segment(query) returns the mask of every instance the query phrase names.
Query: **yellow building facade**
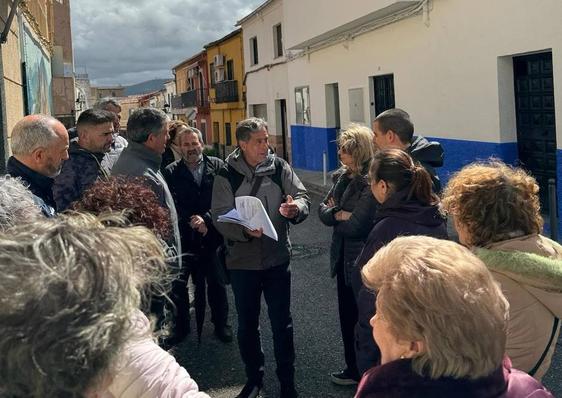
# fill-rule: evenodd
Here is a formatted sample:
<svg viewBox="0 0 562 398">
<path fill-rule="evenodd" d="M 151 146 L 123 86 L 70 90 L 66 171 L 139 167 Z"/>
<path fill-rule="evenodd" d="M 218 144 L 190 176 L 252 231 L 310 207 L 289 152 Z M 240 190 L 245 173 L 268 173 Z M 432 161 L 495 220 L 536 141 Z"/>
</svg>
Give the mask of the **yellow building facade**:
<svg viewBox="0 0 562 398">
<path fill-rule="evenodd" d="M 208 69 L 210 84 L 210 106 L 213 143 L 218 149 L 220 155 L 227 155 L 236 145 L 235 131 L 238 123 L 246 117 L 244 77 L 244 64 L 242 31 L 239 29 L 218 40 L 206 45 Z"/>
<path fill-rule="evenodd" d="M 171 112 L 175 120 L 180 120 L 187 123 L 189 122 L 187 115 L 188 115 L 189 109 L 186 109 L 181 102 L 181 93 L 184 93 L 190 90 L 188 79 L 188 70 L 192 64 L 191 59 L 185 60 L 173 68 L 172 71 L 175 77 L 175 83 L 177 96 L 176 101 L 172 100 Z M 177 101 L 177 105 L 175 104 Z"/>
</svg>

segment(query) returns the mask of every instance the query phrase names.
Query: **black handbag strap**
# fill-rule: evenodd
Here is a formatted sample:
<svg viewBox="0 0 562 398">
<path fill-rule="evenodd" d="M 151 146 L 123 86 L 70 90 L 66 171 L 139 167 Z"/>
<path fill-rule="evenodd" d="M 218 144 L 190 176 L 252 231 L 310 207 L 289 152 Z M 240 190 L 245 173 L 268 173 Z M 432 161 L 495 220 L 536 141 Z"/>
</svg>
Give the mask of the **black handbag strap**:
<svg viewBox="0 0 562 398">
<path fill-rule="evenodd" d="M 261 185 L 263 178 L 263 176 L 256 176 L 254 182 L 254 183 L 249 194 L 249 196 L 255 196 Z"/>
<path fill-rule="evenodd" d="M 554 317 L 554 321 L 551 335 L 548 343 L 544 351 L 536 365 L 528 372 L 529 375 L 534 376 L 534 375 L 540 367 L 542 364 L 548 353 L 553 342 L 555 336 L 558 329 L 560 319 L 556 317 Z"/>
</svg>

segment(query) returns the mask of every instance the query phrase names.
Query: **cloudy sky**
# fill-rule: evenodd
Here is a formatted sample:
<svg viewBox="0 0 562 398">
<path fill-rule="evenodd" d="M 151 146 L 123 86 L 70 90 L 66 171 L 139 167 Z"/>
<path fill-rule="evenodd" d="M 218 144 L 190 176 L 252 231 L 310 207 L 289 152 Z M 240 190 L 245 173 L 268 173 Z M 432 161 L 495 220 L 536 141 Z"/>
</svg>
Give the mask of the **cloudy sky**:
<svg viewBox="0 0 562 398">
<path fill-rule="evenodd" d="M 85 67 L 93 83 L 98 85 L 133 84 L 151 79 L 172 77 L 171 67 L 202 50 L 203 45 L 215 40 L 232 31 L 237 20 L 246 15 L 258 6 L 264 0 L 71 0 L 72 28 L 75 64 L 78 73 L 82 73 L 81 67 Z"/>
</svg>

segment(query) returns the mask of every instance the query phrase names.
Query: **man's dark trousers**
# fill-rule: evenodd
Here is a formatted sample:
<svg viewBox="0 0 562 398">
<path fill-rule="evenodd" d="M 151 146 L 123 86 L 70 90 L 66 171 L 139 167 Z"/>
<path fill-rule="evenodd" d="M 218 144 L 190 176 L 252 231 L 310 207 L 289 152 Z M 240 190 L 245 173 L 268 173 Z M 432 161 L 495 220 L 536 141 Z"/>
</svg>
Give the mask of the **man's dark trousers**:
<svg viewBox="0 0 562 398">
<path fill-rule="evenodd" d="M 294 385 L 294 369 L 295 353 L 293 339 L 293 328 L 290 310 L 291 273 L 288 263 L 265 270 L 231 270 L 230 275 L 238 317 L 238 341 L 240 353 L 246 369 L 247 378 L 251 381 L 260 382 L 263 375 L 264 355 L 261 346 L 259 326 L 259 319 L 261 304 L 261 296 L 263 292 L 267 306 L 273 334 L 274 352 L 277 365 L 277 374 L 281 385 Z"/>
<path fill-rule="evenodd" d="M 189 256 L 187 261 L 188 265 L 187 270 L 188 278 L 190 274 L 196 291 L 194 291 L 195 307 L 204 306 L 205 301 L 205 294 L 207 294 L 207 298 L 211 312 L 212 322 L 216 328 L 223 328 L 227 325 L 228 309 L 228 303 L 226 287 L 221 281 L 217 273 L 218 266 L 216 262 L 216 258 L 215 253 L 206 253 L 202 255 Z"/>
</svg>

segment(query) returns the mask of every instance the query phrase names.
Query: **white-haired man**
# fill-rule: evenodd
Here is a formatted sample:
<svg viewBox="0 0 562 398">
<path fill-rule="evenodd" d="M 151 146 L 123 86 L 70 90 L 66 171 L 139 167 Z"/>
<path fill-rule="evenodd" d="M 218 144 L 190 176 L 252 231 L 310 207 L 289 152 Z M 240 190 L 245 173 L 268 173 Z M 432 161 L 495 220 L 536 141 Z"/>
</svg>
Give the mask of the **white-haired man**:
<svg viewBox="0 0 562 398">
<path fill-rule="evenodd" d="M 36 201 L 46 216 L 54 216 L 56 204 L 53 198 L 52 187 L 55 177 L 60 173 L 63 163 L 68 157 L 69 139 L 67 131 L 63 124 L 53 117 L 39 114 L 26 116 L 13 127 L 11 138 L 11 150 L 13 155 L 7 161 L 7 171 L 9 175 L 20 178 L 28 187 L 35 197 Z"/>
</svg>

